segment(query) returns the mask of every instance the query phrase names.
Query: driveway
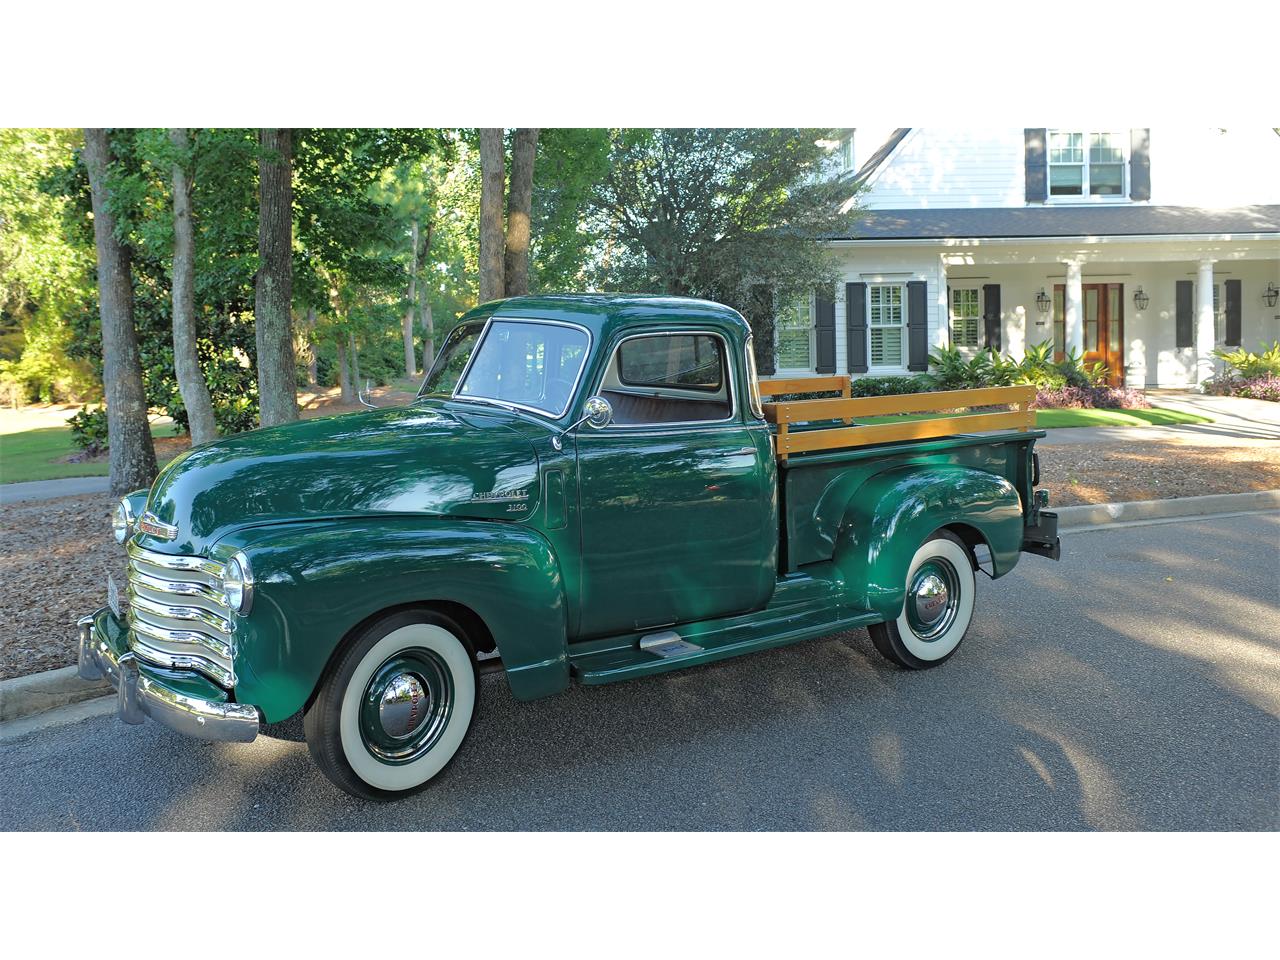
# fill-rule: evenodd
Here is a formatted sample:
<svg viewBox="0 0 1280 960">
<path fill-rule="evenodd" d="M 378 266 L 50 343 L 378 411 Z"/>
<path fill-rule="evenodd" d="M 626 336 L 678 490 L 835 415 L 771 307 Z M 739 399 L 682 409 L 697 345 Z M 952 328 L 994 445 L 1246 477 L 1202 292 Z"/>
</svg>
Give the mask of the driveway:
<svg viewBox="0 0 1280 960">
<path fill-rule="evenodd" d="M 154 724 L 130 728 L 106 716 L 0 742 L 0 829 L 220 829 L 1005 830 L 1274 830 L 1280 827 L 1280 513 L 1067 534 L 1061 564 L 1026 556 L 1011 576 L 982 586 L 977 619 L 960 653 L 939 669 L 909 674 L 880 661 L 862 631 L 628 684 L 573 690 L 548 700 L 517 705 L 500 677 L 485 680 L 478 724 L 456 761 L 430 790 L 404 801 L 373 805 L 341 794 L 317 773 L 302 743 L 261 737 L 249 745 L 206 744 L 182 738 Z"/>
<path fill-rule="evenodd" d="M 1154 406 L 1209 417 L 1212 423 L 1141 427 L 1100 427 L 1049 429 L 1044 443 L 1061 444 L 1097 443 L 1111 441 L 1137 442 L 1142 441 L 1176 442 L 1222 446 L 1245 446 L 1280 441 L 1280 404 L 1246 398 L 1207 396 L 1195 391 L 1177 390 L 1148 390 L 1147 396 Z"/>
</svg>

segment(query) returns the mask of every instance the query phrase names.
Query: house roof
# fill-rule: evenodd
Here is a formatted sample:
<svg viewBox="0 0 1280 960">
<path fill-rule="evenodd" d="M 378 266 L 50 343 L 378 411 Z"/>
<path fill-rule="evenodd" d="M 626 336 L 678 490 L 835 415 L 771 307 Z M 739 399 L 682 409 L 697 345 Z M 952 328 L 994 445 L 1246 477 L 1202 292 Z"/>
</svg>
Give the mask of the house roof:
<svg viewBox="0 0 1280 960">
<path fill-rule="evenodd" d="M 1280 236 L 1280 205 L 1260 205 L 1221 210 L 1170 206 L 1049 206 L 1020 208 L 977 208 L 870 210 L 856 220 L 850 232 L 828 238 L 849 240 L 964 239 L 1106 236 L 1203 235 L 1274 233 Z"/>
</svg>

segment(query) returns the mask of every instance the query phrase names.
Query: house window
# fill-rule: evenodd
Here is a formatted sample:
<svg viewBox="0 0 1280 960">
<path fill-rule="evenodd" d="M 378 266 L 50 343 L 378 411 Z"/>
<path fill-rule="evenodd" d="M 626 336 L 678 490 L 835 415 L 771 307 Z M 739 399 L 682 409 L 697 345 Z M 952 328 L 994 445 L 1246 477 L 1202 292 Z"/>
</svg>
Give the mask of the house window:
<svg viewBox="0 0 1280 960">
<path fill-rule="evenodd" d="M 1108 197 L 1125 195 L 1125 136 L 1118 132 L 1054 131 L 1049 132 L 1049 196 L 1054 197 Z"/>
<path fill-rule="evenodd" d="M 840 172 L 845 173 L 852 171 L 854 167 L 853 134 L 849 134 L 840 141 L 838 149 L 838 160 Z"/>
<path fill-rule="evenodd" d="M 905 305 L 905 286 L 900 284 L 873 284 L 868 287 L 869 303 L 868 317 L 870 366 L 874 368 L 902 368 L 904 363 Z"/>
<path fill-rule="evenodd" d="M 776 326 L 777 349 L 776 362 L 778 369 L 801 370 L 813 370 L 813 337 L 812 296 L 798 298 L 781 310 Z"/>
<path fill-rule="evenodd" d="M 951 311 L 950 315 L 952 344 L 958 347 L 980 347 L 980 320 L 979 289 L 975 288 L 953 288 L 951 292 Z"/>
<path fill-rule="evenodd" d="M 1066 350 L 1065 341 L 1065 322 L 1064 291 L 1061 286 L 1056 286 L 1053 298 L 1053 315 L 1054 349 L 1056 355 L 1065 355 Z"/>
</svg>

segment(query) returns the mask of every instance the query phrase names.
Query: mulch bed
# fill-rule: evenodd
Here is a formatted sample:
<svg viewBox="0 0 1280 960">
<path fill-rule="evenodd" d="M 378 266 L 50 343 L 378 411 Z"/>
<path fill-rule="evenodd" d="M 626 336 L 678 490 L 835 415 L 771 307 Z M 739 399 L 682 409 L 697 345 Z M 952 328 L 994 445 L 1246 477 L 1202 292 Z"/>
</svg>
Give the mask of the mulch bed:
<svg viewBox="0 0 1280 960">
<path fill-rule="evenodd" d="M 6 628 L 0 633 L 0 679 L 66 666 L 75 662 L 75 620 L 105 604 L 107 570 L 123 585 L 124 553 L 112 538 L 109 519 L 115 500 L 107 495 L 90 495 L 43 501 L 21 502 L 0 507 L 0 617 Z M 1043 485 L 1050 490 L 1052 504 L 1061 505 L 1155 499 L 1280 488 L 1280 443 L 1221 446 L 1147 441 L 1040 446 Z"/>
<path fill-rule="evenodd" d="M 124 553 L 111 534 L 110 516 L 116 500 L 102 493 L 49 500 L 12 503 L 0 508 L 0 621 L 5 625 L 0 634 L 0 679 L 68 666 L 76 661 L 76 619 L 105 605 L 107 571 L 114 575 L 119 586 L 123 587 Z"/>
<path fill-rule="evenodd" d="M 1264 442 L 1246 445 L 1216 445 L 1150 440 L 1130 444 L 1122 441 L 1089 444 L 1035 445 L 1041 459 L 1041 483 L 1050 493 L 1051 505 L 1067 505 L 1161 499 L 1227 493 L 1240 493 L 1280 488 L 1280 444 Z"/>
</svg>

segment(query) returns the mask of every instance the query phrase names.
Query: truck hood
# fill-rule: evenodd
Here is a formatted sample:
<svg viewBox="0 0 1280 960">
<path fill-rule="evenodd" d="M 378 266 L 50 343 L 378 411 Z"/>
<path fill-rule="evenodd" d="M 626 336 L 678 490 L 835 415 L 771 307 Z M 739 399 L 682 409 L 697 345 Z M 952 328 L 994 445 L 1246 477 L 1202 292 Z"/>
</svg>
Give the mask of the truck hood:
<svg viewBox="0 0 1280 960">
<path fill-rule="evenodd" d="M 461 410 L 442 401 L 421 401 L 409 406 L 308 420 L 247 433 L 195 447 L 169 464 L 154 483 L 146 507 L 157 519 L 178 529 L 171 542 L 142 533 L 140 543 L 163 552 L 201 553 L 232 529 L 272 522 L 379 514 L 456 516 L 489 519 L 522 519 L 535 513 L 538 491 L 538 459 L 528 438 L 512 426 L 513 415 L 498 409 Z"/>
</svg>

